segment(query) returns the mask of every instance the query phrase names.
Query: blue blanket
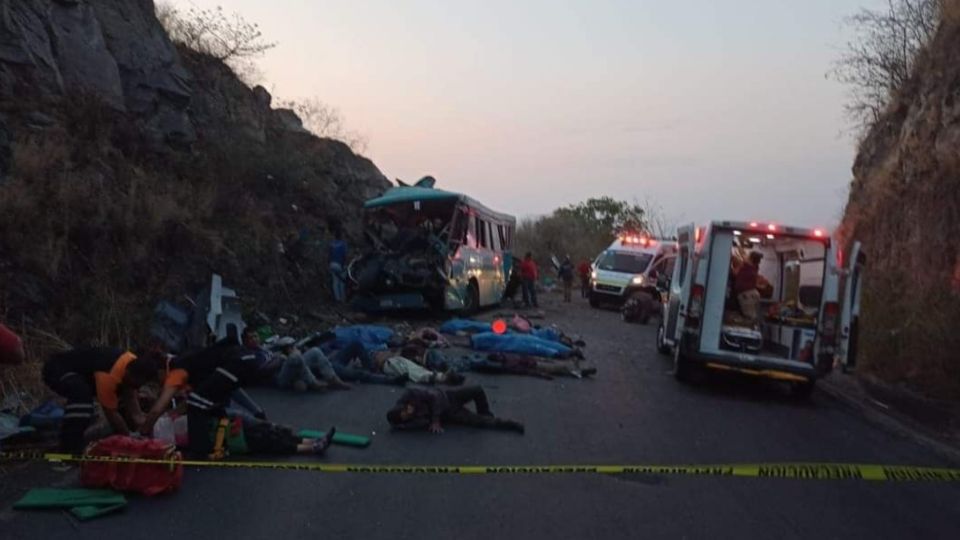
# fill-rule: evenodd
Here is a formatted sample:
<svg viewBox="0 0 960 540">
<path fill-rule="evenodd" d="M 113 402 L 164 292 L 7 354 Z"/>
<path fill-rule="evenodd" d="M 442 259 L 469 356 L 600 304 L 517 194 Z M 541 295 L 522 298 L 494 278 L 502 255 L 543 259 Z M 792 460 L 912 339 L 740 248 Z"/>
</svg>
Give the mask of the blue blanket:
<svg viewBox="0 0 960 540">
<path fill-rule="evenodd" d="M 461 331 L 469 333 L 491 332 L 491 323 L 466 319 L 455 318 L 446 322 L 438 329 L 440 333 L 449 334 L 456 334 Z"/>
<path fill-rule="evenodd" d="M 558 342 L 531 335 L 513 333 L 502 335 L 495 334 L 491 332 L 485 332 L 471 336 L 472 348 L 483 351 L 513 353 L 555 358 L 567 358 L 574 352 L 570 348 Z"/>
<path fill-rule="evenodd" d="M 394 335 L 394 331 L 387 327 L 375 325 L 354 325 L 350 326 L 337 327 L 333 331 L 336 336 L 335 339 L 325 345 L 323 349 L 327 351 L 340 349 L 353 342 L 360 342 L 368 352 L 378 350 L 382 350 L 387 348 L 387 344 Z"/>
</svg>

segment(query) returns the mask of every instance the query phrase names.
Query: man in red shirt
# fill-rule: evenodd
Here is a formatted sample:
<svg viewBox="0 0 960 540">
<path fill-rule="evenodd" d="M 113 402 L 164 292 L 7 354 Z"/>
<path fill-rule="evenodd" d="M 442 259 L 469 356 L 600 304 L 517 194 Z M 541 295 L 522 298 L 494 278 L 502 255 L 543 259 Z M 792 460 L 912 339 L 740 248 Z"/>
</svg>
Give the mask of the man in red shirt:
<svg viewBox="0 0 960 540">
<path fill-rule="evenodd" d="M 20 338 L 8 328 L 0 323 L 0 364 L 18 364 L 24 361 L 25 355 L 22 342 Z"/>
<path fill-rule="evenodd" d="M 527 252 L 523 260 L 520 265 L 520 272 L 522 283 L 523 300 L 526 307 L 539 307 L 536 295 L 536 285 L 539 275 L 538 268 L 532 256 L 532 252 Z"/>
<path fill-rule="evenodd" d="M 591 267 L 590 263 L 587 259 L 583 259 L 576 269 L 581 282 L 581 292 L 582 298 L 587 298 L 589 294 L 590 284 Z"/>
<path fill-rule="evenodd" d="M 762 254 L 758 252 L 751 252 L 748 261 L 742 264 L 735 277 L 734 284 L 734 291 L 741 311 L 744 316 L 753 321 L 759 321 L 759 309 L 760 295 L 757 289 L 758 279 L 758 271 L 759 265 L 762 259 Z"/>
</svg>

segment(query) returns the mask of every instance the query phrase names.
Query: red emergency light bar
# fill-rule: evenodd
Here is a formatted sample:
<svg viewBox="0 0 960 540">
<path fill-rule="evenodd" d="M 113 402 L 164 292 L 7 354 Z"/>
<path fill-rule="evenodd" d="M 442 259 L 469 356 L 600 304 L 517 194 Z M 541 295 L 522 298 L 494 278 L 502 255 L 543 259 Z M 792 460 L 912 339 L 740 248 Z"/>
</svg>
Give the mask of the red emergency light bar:
<svg viewBox="0 0 960 540">
<path fill-rule="evenodd" d="M 624 244 L 637 244 L 644 247 L 648 246 L 652 246 L 656 244 L 656 241 L 644 236 L 631 236 L 625 235 L 620 237 L 621 242 Z"/>
</svg>

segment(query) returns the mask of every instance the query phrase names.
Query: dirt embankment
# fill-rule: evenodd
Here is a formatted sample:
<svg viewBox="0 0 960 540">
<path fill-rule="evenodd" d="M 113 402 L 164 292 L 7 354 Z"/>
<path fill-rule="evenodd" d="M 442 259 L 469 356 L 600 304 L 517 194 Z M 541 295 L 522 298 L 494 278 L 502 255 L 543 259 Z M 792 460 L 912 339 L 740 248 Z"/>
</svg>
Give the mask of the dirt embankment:
<svg viewBox="0 0 960 540">
<path fill-rule="evenodd" d="M 0 319 L 20 330 L 45 330 L 70 343 L 135 343 L 142 337 L 154 303 L 160 298 L 180 299 L 206 282 L 214 271 L 262 311 L 293 313 L 316 309 L 326 298 L 325 246 L 331 224 L 340 224 L 354 243 L 359 240 L 361 202 L 383 190 L 389 183 L 372 162 L 354 153 L 343 143 L 310 135 L 292 111 L 273 108 L 271 95 L 261 87 L 247 88 L 224 63 L 173 45 L 156 18 L 150 0 L 25 0 L 0 4 L 0 202 Z"/>
<path fill-rule="evenodd" d="M 862 141 L 853 169 L 854 178 L 842 227 L 845 238 L 862 240 L 868 256 L 868 276 L 865 282 L 860 359 L 863 369 L 887 382 L 902 383 L 936 397 L 960 399 L 960 234 L 960 0 L 946 1 L 944 21 L 935 39 L 922 54 L 912 77 L 895 97 L 887 112 Z"/>
</svg>

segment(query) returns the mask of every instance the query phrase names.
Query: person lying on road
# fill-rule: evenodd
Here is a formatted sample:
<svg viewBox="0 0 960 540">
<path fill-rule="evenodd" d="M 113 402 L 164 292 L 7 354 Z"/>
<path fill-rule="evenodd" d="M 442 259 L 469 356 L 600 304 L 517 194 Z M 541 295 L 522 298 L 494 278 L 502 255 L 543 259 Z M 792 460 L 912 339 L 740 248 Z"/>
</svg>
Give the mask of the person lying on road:
<svg viewBox="0 0 960 540">
<path fill-rule="evenodd" d="M 243 344 L 242 359 L 251 364 L 255 371 L 254 376 L 258 382 L 267 383 L 282 389 L 292 389 L 299 392 L 328 388 L 337 389 L 347 389 L 351 387 L 338 377 L 329 361 L 319 349 L 310 349 L 303 354 L 294 347 L 295 339 L 288 337 L 281 338 L 277 344 L 281 349 L 278 353 L 270 352 L 261 346 L 258 335 L 254 329 L 248 326 L 242 333 Z M 320 383 L 318 376 L 326 382 L 326 386 Z"/>
<path fill-rule="evenodd" d="M 426 351 L 416 347 L 408 346 L 399 351 L 394 350 L 378 351 L 374 356 L 377 360 L 377 364 L 385 375 L 404 377 L 415 383 L 422 384 L 438 384 L 459 385 L 463 383 L 465 379 L 463 375 L 450 371 L 442 372 L 432 371 L 424 367 Z"/>
<path fill-rule="evenodd" d="M 434 388 L 416 388 L 408 389 L 387 414 L 387 419 L 393 428 L 407 430 L 427 429 L 434 433 L 443 433 L 442 422 L 489 429 L 511 430 L 523 434 L 525 430 L 524 425 L 519 422 L 495 417 L 490 409 L 486 394 L 480 386 L 469 386 L 460 389 L 442 390 Z M 471 411 L 465 407 L 471 402 L 475 402 L 476 412 Z"/>
</svg>

